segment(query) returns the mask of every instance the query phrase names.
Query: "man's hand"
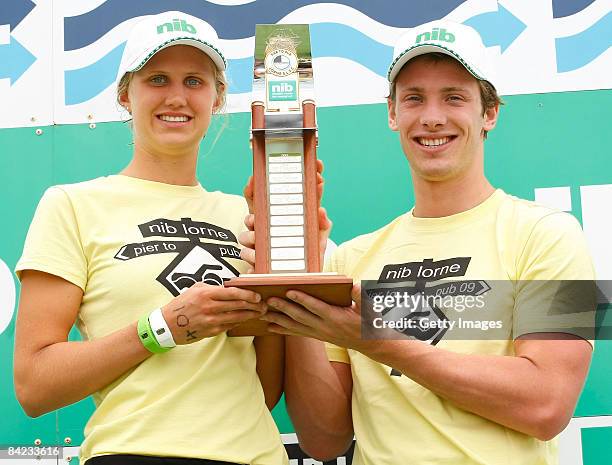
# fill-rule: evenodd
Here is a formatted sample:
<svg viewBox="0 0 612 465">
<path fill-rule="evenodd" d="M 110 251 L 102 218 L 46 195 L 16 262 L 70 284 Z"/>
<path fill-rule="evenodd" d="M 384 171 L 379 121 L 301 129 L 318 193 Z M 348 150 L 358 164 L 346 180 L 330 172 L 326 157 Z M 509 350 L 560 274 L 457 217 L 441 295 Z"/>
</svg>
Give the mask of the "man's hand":
<svg viewBox="0 0 612 465">
<path fill-rule="evenodd" d="M 255 265 L 255 230 L 254 232 L 255 224 L 255 217 L 252 212 L 245 217 L 244 223 L 247 228 L 247 230 L 240 233 L 238 239 L 239 242 L 242 246 L 240 252 L 240 258 L 248 263 L 249 267 L 245 273 L 253 273 Z M 252 177 L 251 177 L 245 189 L 245 199 L 246 197 L 246 192 L 249 184 L 252 184 Z M 252 209 L 250 203 L 249 208 L 250 211 Z"/>
<path fill-rule="evenodd" d="M 276 298 L 267 299 L 267 305 L 279 311 L 266 313 L 261 319 L 273 323 L 267 328 L 271 332 L 286 335 L 309 337 L 335 344 L 339 346 L 359 350 L 366 344 L 361 337 L 361 288 L 360 284 L 354 284 L 352 291 L 353 304 L 348 307 L 341 307 L 333 306 L 302 292 L 293 290 L 287 292 L 287 300 Z"/>
</svg>

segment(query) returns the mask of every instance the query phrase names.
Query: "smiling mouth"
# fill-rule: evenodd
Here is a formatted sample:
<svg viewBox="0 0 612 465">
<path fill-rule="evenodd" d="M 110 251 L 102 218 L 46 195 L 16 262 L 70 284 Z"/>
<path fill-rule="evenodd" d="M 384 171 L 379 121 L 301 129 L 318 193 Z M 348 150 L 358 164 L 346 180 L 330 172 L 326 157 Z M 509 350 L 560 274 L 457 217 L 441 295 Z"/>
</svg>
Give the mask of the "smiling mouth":
<svg viewBox="0 0 612 465">
<path fill-rule="evenodd" d="M 445 136 L 447 137 L 433 138 L 429 138 L 419 137 L 415 138 L 416 142 L 420 145 L 426 147 L 439 147 L 444 145 L 448 143 L 456 137 L 454 136 Z"/>
<path fill-rule="evenodd" d="M 170 122 L 186 122 L 190 120 L 191 118 L 187 116 L 174 116 L 162 115 L 158 115 L 158 118 L 163 121 Z"/>
</svg>

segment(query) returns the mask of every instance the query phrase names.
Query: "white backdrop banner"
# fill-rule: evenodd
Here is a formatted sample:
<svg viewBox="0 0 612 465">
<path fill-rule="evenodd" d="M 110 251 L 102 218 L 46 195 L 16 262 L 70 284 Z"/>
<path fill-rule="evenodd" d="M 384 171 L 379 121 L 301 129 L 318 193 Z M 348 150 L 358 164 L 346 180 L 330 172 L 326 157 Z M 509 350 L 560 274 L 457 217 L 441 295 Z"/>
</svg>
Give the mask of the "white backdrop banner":
<svg viewBox="0 0 612 465">
<path fill-rule="evenodd" d="M 505 95 L 612 88 L 612 0 L 438 0 L 434 2 L 415 2 L 344 0 L 333 3 L 304 0 L 279 1 L 197 0 L 105 0 L 3 0 L 0 4 L 0 101 L 9 103 L 0 114 L 0 127 L 36 126 L 50 124 L 118 121 L 124 118 L 115 102 L 114 85 L 117 69 L 127 34 L 140 17 L 174 9 L 203 18 L 216 30 L 229 62 L 228 77 L 230 82 L 228 112 L 249 111 L 255 23 L 309 23 L 311 31 L 318 106 L 352 105 L 383 102 L 387 92 L 386 73 L 394 41 L 405 29 L 430 20 L 445 18 L 471 25 L 480 32 L 499 70 L 499 91 Z"/>
</svg>

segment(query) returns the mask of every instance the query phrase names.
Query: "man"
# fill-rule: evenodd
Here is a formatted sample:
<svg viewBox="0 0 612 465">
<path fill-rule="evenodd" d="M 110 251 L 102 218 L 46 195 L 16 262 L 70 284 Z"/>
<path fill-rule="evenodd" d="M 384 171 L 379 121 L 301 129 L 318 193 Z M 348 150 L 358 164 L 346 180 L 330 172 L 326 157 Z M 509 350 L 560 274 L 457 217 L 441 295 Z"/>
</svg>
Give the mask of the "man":
<svg viewBox="0 0 612 465">
<path fill-rule="evenodd" d="M 593 346 L 571 330 L 547 332 L 534 313 L 555 305 L 549 292 L 524 283 L 593 278 L 593 270 L 581 229 L 573 217 L 508 195 L 490 185 L 484 174 L 484 140 L 497 121 L 500 103 L 486 50 L 476 30 L 446 21 L 436 21 L 411 29 L 398 42 L 389 71 L 390 93 L 388 101 L 389 127 L 399 133 L 401 145 L 410 165 L 415 196 L 414 208 L 379 230 L 340 245 L 325 268 L 363 280 L 375 280 L 379 288 L 392 284 L 427 294 L 427 287 L 440 285 L 447 276 L 464 283 L 484 282 L 488 288 L 506 282 L 483 310 L 483 317 L 501 325 L 505 339 L 482 337 L 461 338 L 454 335 L 455 328 L 412 332 L 416 337 L 373 339 L 362 337 L 360 287 L 354 286 L 352 308 L 332 307 L 306 294 L 291 290 L 285 299 L 271 299 L 267 302 L 278 311 L 265 314 L 272 331 L 286 335 L 286 402 L 302 448 L 315 458 L 328 459 L 344 453 L 356 435 L 354 465 L 445 464 L 556 464 L 555 437 L 570 420 L 587 374 Z M 458 308 L 439 309 L 434 306 L 424 312 L 430 321 L 457 321 Z M 554 308 L 561 313 L 581 309 Z"/>
</svg>

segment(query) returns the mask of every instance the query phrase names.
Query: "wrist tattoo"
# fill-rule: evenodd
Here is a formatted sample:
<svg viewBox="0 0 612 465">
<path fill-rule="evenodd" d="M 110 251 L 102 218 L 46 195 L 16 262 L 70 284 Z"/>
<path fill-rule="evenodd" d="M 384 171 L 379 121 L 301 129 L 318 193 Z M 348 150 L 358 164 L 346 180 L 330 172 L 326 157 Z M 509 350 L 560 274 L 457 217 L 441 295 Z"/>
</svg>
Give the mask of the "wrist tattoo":
<svg viewBox="0 0 612 465">
<path fill-rule="evenodd" d="M 193 331 L 187 330 L 186 337 L 186 341 L 189 342 L 198 339 L 196 331 Z"/>
<path fill-rule="evenodd" d="M 182 314 L 179 314 L 176 319 L 176 323 L 178 327 L 185 327 L 189 325 L 189 318 L 186 316 Z"/>
</svg>

